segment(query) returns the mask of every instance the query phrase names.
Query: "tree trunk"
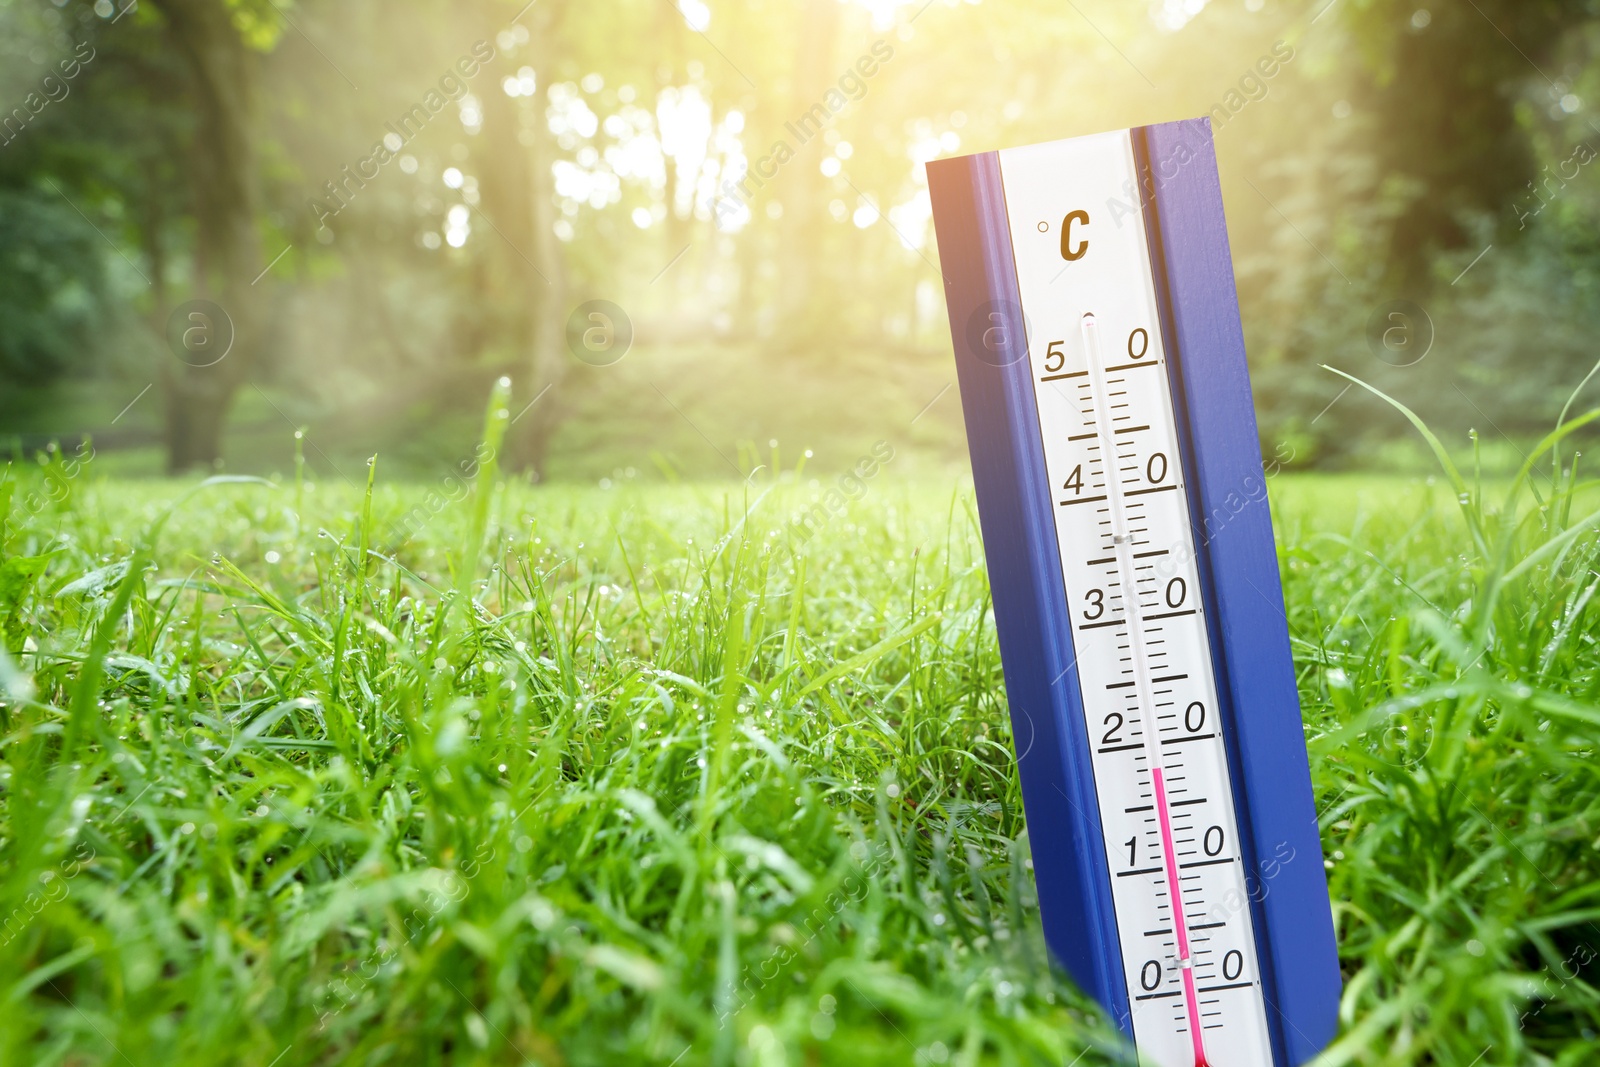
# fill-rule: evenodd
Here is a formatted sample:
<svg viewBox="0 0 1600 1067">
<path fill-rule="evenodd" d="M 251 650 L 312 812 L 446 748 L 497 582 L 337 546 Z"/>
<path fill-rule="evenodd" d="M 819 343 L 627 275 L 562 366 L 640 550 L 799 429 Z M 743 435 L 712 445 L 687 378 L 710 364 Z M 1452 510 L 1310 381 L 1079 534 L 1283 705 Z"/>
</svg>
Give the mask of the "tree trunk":
<svg viewBox="0 0 1600 1067">
<path fill-rule="evenodd" d="M 537 481 L 545 479 L 549 445 L 562 416 L 561 389 L 572 357 L 566 350 L 567 285 L 564 252 L 553 230 L 556 219 L 552 165 L 558 150 L 545 119 L 549 84 L 555 69 L 552 52 L 560 16 L 544 4 L 529 11 L 532 59 L 539 88 L 527 105 L 533 112 L 533 121 L 524 125 L 527 166 L 527 210 L 525 290 L 530 317 L 527 341 L 527 376 L 518 386 L 512 412 L 519 417 L 508 433 L 506 466 L 530 472 Z"/>
<path fill-rule="evenodd" d="M 774 286 L 774 275 L 787 257 L 774 255 L 774 249 L 785 228 L 768 213 L 774 203 L 786 213 L 794 207 L 794 195 L 784 196 L 786 190 L 782 180 L 770 188 L 758 189 L 754 182 L 762 178 L 758 171 L 730 175 L 734 189 L 721 188 L 725 213 L 730 212 L 732 202 L 743 202 L 750 212 L 749 223 L 737 234 L 736 255 L 739 283 L 733 311 L 735 334 L 745 342 L 771 335 L 779 325 L 769 311 L 773 306 L 772 294 L 782 289 Z M 780 139 L 792 142 L 794 137 L 783 128 L 783 118 L 771 95 L 757 94 L 745 110 L 746 124 L 743 139 L 748 168 L 769 155 Z"/>
<path fill-rule="evenodd" d="M 192 365 L 203 360 L 178 356 L 165 365 L 161 376 L 166 400 L 166 429 L 169 472 L 216 465 L 221 460 L 221 435 L 228 409 L 257 355 L 261 319 L 251 284 L 263 264 L 255 223 L 258 205 L 253 138 L 255 64 L 232 20 L 229 7 L 218 0 L 155 0 L 169 35 L 188 68 L 198 121 L 191 147 L 192 207 L 196 225 L 195 296 L 218 304 L 231 323 L 232 344 L 223 358 L 207 366 Z"/>
<path fill-rule="evenodd" d="M 778 185 L 783 191 L 782 244 L 787 253 L 781 260 L 780 313 L 784 338 L 800 344 L 823 325 L 813 313 L 819 297 L 817 267 L 822 258 L 817 249 L 823 239 L 822 228 L 829 224 L 825 209 L 828 189 L 818 167 L 827 154 L 823 134 L 832 122 L 818 130 L 806 125 L 807 138 L 803 144 L 786 127 L 784 135 L 794 147 L 795 158 L 787 164 Z M 841 6 L 836 0 L 807 0 L 800 8 L 800 22 L 793 80 L 794 94 L 790 107 L 791 122 L 798 122 L 815 106 L 821 103 L 837 77 L 835 57 Z"/>
<path fill-rule="evenodd" d="M 139 231 L 143 254 L 151 276 L 152 294 L 149 324 L 155 336 L 162 337 L 168 312 L 166 207 L 164 191 L 156 181 L 147 181 L 143 187 L 140 202 L 140 220 Z M 147 158 L 141 161 L 147 174 L 160 174 L 159 161 Z"/>
</svg>

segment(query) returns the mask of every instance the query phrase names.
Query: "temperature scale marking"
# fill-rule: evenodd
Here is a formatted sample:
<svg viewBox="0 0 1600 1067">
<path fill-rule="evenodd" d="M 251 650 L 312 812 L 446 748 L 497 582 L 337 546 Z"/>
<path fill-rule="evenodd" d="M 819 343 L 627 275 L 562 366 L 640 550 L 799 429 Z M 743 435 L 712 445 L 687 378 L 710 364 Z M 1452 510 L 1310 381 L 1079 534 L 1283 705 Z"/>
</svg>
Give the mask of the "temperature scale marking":
<svg viewBox="0 0 1600 1067">
<path fill-rule="evenodd" d="M 1047 939 L 1056 954 L 1134 1039 L 1143 1061 L 1163 1067 L 1281 1067 L 1309 1060 L 1332 1033 L 1338 997 L 1337 961 L 1285 627 L 1248 600 L 1281 598 L 1232 284 L 1227 255 L 1209 128 L 1199 119 L 931 163 L 929 176 L 1010 703 L 1022 780 Z M 1254 475 L 1256 512 L 1229 511 L 1229 543 L 1203 534 L 1227 478 Z"/>
</svg>

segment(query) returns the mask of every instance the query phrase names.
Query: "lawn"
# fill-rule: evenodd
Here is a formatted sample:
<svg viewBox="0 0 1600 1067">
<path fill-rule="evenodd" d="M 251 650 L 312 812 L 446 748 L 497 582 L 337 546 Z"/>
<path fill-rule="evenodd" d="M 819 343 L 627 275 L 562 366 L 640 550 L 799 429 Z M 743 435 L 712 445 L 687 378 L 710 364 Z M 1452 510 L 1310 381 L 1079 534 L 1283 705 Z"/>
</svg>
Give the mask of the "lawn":
<svg viewBox="0 0 1600 1067">
<path fill-rule="evenodd" d="M 794 472 L 723 485 L 524 486 L 480 469 L 473 482 L 426 485 L 285 476 L 279 484 L 111 481 L 62 460 L 12 470 L 0 499 L 0 621 L 13 654 L 0 663 L 1 1063 L 86 1065 L 501 1064 L 1083 1064 L 1117 1062 L 1111 1028 L 1045 957 L 971 487 L 905 479 L 890 461 L 862 481 Z M 1416 480 L 1278 475 L 1269 482 L 1345 977 L 1344 1028 L 1326 1063 L 1590 1063 L 1600 1056 L 1600 805 L 1597 544 L 1571 497 L 1537 473 L 1508 535 L 1497 508 L 1510 490 Z"/>
</svg>

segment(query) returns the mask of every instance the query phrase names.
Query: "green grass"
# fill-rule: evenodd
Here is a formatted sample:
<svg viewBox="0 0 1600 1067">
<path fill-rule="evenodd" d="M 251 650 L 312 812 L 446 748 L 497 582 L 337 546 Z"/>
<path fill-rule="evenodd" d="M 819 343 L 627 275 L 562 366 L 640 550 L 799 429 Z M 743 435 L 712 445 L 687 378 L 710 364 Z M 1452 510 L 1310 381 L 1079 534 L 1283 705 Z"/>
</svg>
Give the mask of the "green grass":
<svg viewBox="0 0 1600 1067">
<path fill-rule="evenodd" d="M 495 483 L 492 469 L 452 493 L 390 484 L 191 484 L 106 481 L 61 464 L 11 472 L 0 497 L 0 619 L 11 654 L 0 662 L 0 1062 L 8 1064 L 864 1064 L 1113 1062 L 1108 1026 L 1045 958 L 971 491 L 902 481 L 891 462 L 804 540 L 790 522 L 816 496 L 806 477 L 723 487 L 622 484 L 608 491 Z M 1344 1030 L 1327 1063 L 1587 1063 L 1600 1056 L 1600 806 L 1597 545 L 1569 491 L 1535 475 L 1546 508 L 1471 485 L 1280 475 L 1271 481 L 1293 638 L 1345 972 Z"/>
</svg>

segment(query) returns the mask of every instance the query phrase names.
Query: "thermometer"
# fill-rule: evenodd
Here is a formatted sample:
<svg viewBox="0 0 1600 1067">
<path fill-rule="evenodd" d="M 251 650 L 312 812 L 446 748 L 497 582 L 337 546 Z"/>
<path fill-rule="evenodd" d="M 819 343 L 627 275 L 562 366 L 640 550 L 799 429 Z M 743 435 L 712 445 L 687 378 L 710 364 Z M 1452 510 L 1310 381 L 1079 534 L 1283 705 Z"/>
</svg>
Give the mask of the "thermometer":
<svg viewBox="0 0 1600 1067">
<path fill-rule="evenodd" d="M 1142 1062 L 1168 1067 L 1285 1067 L 1310 1060 L 1333 1034 L 1341 984 L 1209 121 L 1202 118 L 937 161 L 928 175 L 1044 928 L 1053 952 L 1135 1043 Z"/>
</svg>

